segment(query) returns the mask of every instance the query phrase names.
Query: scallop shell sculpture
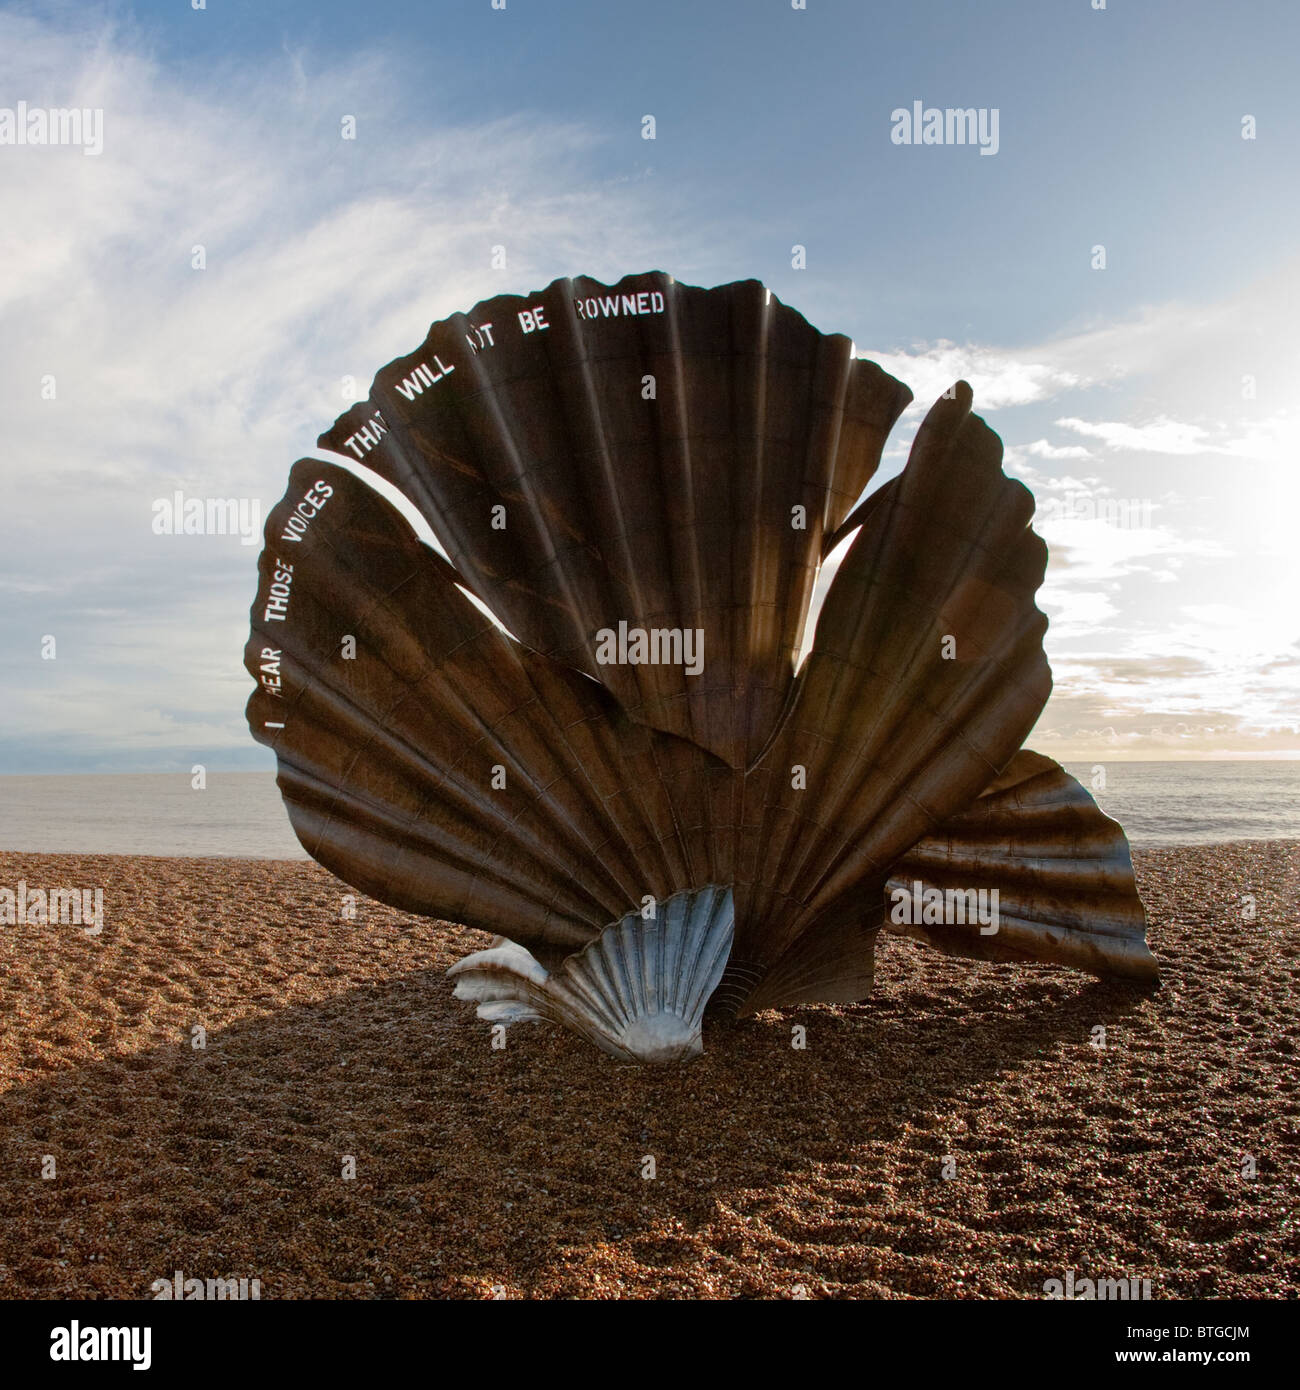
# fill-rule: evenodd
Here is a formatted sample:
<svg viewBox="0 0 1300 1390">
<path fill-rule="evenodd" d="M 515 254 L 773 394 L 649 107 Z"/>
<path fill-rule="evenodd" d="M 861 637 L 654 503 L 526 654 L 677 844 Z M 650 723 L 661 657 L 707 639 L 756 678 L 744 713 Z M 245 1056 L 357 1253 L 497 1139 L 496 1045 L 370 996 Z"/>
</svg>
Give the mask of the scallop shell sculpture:
<svg viewBox="0 0 1300 1390">
<path fill-rule="evenodd" d="M 577 277 L 525 297 L 499 296 L 432 326 L 422 347 L 379 372 L 368 398 L 319 439 L 352 467 L 301 459 L 267 523 L 246 665 L 258 684 L 246 710 L 253 736 L 274 750 L 291 823 L 306 850 L 350 885 L 394 907 L 494 933 L 496 945 L 455 965 L 456 991 L 489 1020 L 552 1019 L 626 1061 L 674 1061 L 699 1053 L 705 1005 L 724 1015 L 867 995 L 882 927 L 959 956 L 1054 963 L 1149 984 L 1156 976 L 1124 832 L 1055 761 L 1021 748 L 1051 689 L 1035 595 L 1047 562 L 1027 489 L 1001 472 L 1001 441 L 972 411 L 971 389 L 960 381 L 928 411 L 901 475 L 871 492 L 884 442 L 912 394 L 838 335 L 823 335 L 754 280 L 703 290 L 652 272 L 609 286 Z M 367 470 L 398 489 L 431 527 L 441 554 L 366 480 Z M 819 569 L 836 546 L 841 557 L 815 623 L 810 615 Z"/>
</svg>

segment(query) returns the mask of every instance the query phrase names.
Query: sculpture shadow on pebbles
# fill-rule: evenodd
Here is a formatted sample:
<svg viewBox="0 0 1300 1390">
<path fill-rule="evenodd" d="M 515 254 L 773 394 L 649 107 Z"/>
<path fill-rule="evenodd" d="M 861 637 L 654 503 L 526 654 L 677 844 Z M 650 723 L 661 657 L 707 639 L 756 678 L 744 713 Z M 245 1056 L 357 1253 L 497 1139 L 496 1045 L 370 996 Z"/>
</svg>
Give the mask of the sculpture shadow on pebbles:
<svg viewBox="0 0 1300 1390">
<path fill-rule="evenodd" d="M 265 1298 L 409 1296 L 637 1296 L 1036 1297 L 1087 1251 L 1097 1273 L 1150 1276 L 1155 1297 L 1263 1297 L 1300 1293 L 1286 1246 L 1300 997 L 1295 845 L 1151 851 L 1138 864 L 1169 986 L 1149 998 L 1066 970 L 997 962 L 982 970 L 900 938 L 884 943 L 872 1003 L 761 1013 L 731 1027 L 704 1023 L 709 1049 L 687 1069 L 631 1068 L 558 1027 L 511 1031 L 504 1049 L 448 995 L 442 972 L 488 938 L 362 900 L 354 923 L 338 921 L 344 886 L 310 863 L 3 857 L 4 881 L 105 883 L 106 931 L 94 940 L 26 927 L 5 971 L 9 1026 L 0 1039 L 0 1127 L 10 1179 L 0 1220 L 0 1292 L 7 1296 L 148 1296 L 152 1281 L 174 1275 L 260 1278 Z M 1240 921 L 1240 893 L 1258 893 L 1258 920 Z M 1241 1155 L 1256 1155 L 1258 1177 L 1242 1180 Z M 56 1157 L 57 1179 L 40 1179 L 44 1155 Z"/>
</svg>

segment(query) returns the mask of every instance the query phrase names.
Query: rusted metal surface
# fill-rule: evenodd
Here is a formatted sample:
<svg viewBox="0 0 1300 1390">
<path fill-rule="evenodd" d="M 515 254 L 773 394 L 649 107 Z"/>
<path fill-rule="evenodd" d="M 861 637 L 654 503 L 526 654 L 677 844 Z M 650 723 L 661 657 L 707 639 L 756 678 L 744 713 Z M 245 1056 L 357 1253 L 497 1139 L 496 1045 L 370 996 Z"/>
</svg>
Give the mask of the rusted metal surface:
<svg viewBox="0 0 1300 1390">
<path fill-rule="evenodd" d="M 1040 959 L 1145 979 L 1154 974 L 1123 834 L 1053 762 L 1020 750 L 1051 689 L 1035 596 L 1047 551 L 1029 526 L 1032 497 L 1001 471 L 1001 441 L 974 415 L 964 382 L 930 410 L 902 474 L 862 502 L 886 436 L 911 394 L 838 337 L 823 336 L 753 281 L 701 291 L 654 273 L 606 287 L 578 278 L 525 298 L 500 297 L 434 326 L 421 350 L 381 371 L 371 394 L 320 440 L 397 485 L 428 521 L 451 563 L 418 540 L 402 516 L 361 479 L 332 464 L 301 460 L 268 523 L 246 663 L 259 684 L 247 711 L 254 736 L 274 747 L 291 820 L 306 849 L 349 883 L 393 905 L 497 932 L 536 950 L 578 950 L 642 902 L 721 884 L 735 897 L 734 946 L 715 1004 L 740 1012 L 787 1003 L 860 998 L 870 985 L 873 944 L 899 881 L 1001 888 L 1009 925 L 1003 940 L 919 924 L 918 939 L 963 954 Z M 699 633 L 703 660 L 636 664 L 600 660 L 618 628 Z M 836 542 L 855 532 L 827 594 L 810 656 L 795 673 L 818 565 Z M 461 591 L 488 606 L 507 633 Z"/>
<path fill-rule="evenodd" d="M 378 373 L 368 402 L 345 414 L 319 443 L 356 456 L 412 499 L 466 583 L 528 647 L 604 682 L 631 717 L 694 741 L 739 767 L 767 742 L 786 699 L 823 539 L 840 525 L 878 467 L 883 442 L 912 393 L 874 364 L 857 359 L 847 337 L 821 334 L 754 280 L 703 291 L 657 273 L 627 277 L 612 288 L 584 278 L 556 282 L 536 297 L 500 297 L 432 326 L 423 346 Z M 593 635 L 622 621 L 630 627 L 704 630 L 708 641 L 704 671 L 691 677 L 670 665 L 599 666 Z M 377 411 L 389 431 L 377 449 L 356 437 Z M 791 525 L 794 507 L 804 508 L 803 525 Z"/>
<path fill-rule="evenodd" d="M 919 939 L 951 954 L 991 960 L 1039 960 L 1150 983 L 1156 976 L 1156 963 L 1145 944 L 1145 917 L 1135 884 L 1130 851 L 1121 826 L 1102 812 L 1087 791 L 1051 758 L 1022 749 L 990 787 L 966 809 L 920 841 L 896 866 L 888 884 L 891 894 L 929 888 L 999 891 L 998 931 L 983 933 L 975 923 L 895 923 L 886 915 L 885 929 Z"/>
</svg>

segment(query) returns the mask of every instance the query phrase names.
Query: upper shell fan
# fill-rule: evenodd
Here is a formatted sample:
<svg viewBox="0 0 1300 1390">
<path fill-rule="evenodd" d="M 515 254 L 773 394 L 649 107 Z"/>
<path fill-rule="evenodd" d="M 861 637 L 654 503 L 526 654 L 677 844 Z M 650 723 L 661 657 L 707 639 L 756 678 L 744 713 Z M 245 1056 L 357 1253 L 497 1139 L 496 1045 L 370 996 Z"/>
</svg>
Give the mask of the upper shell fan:
<svg viewBox="0 0 1300 1390">
<path fill-rule="evenodd" d="M 503 297 L 434 325 L 421 348 L 378 373 L 368 402 L 346 413 L 319 443 L 364 462 L 408 495 L 429 523 L 464 582 L 526 646 L 603 682 L 632 717 L 691 740 L 740 768 L 768 743 L 788 695 L 825 537 L 841 524 L 878 467 L 883 442 L 912 393 L 874 364 L 856 359 L 848 338 L 822 335 L 753 280 L 710 290 L 682 286 L 663 273 L 628 277 L 612 288 L 584 278 L 557 282 L 529 300 Z M 631 631 L 705 633 L 703 672 L 687 676 L 684 664 L 608 664 L 600 660 L 600 633 L 619 633 Z"/>
<path fill-rule="evenodd" d="M 310 853 L 349 882 L 387 903 L 507 935 L 546 956 L 582 952 L 553 971 L 518 946 L 490 951 L 459 977 L 487 1016 L 560 1018 L 619 1056 L 686 1057 L 698 1050 L 699 1008 L 720 977 L 715 1000 L 737 1013 L 792 1002 L 859 999 L 870 986 L 875 937 L 900 882 L 1002 890 L 1012 918 L 996 945 L 924 922 L 911 934 L 946 951 L 1052 961 L 1149 980 L 1155 976 L 1123 835 L 1055 764 L 1019 750 L 1051 690 L 1035 596 L 1047 551 L 1028 526 L 1033 499 L 1001 472 L 1001 442 L 971 411 L 970 389 L 960 382 L 926 416 L 903 473 L 853 510 L 908 391 L 749 282 L 704 292 L 654 273 L 608 287 L 566 280 L 526 299 L 502 297 L 433 327 L 422 351 L 380 372 L 371 397 L 322 439 L 393 481 L 426 515 L 452 563 L 419 542 L 405 520 L 356 475 L 303 459 L 269 520 L 246 663 L 259 684 L 247 711 L 255 736 L 274 747 L 294 828 Z M 794 674 L 817 567 L 831 545 L 850 534 L 803 669 Z M 656 662 L 637 662 L 636 634 L 662 634 Z"/>
</svg>

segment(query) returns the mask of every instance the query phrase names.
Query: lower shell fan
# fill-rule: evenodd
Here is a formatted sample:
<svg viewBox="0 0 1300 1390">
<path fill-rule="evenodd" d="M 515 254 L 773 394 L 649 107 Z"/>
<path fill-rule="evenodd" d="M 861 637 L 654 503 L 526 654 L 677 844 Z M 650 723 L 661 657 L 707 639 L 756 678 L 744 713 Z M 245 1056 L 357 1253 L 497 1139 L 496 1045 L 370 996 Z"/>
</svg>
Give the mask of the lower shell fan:
<svg viewBox="0 0 1300 1390">
<path fill-rule="evenodd" d="M 1000 441 L 971 411 L 971 389 L 961 381 L 928 412 L 901 476 L 869 493 L 883 444 L 911 393 L 837 335 L 821 335 L 754 281 L 701 290 L 652 272 L 608 287 L 580 277 L 524 298 L 502 296 L 434 325 L 420 350 L 380 371 L 371 392 L 319 441 L 397 486 L 433 529 L 440 555 L 357 472 L 301 459 L 267 525 L 246 664 L 258 684 L 246 711 L 254 737 L 275 749 L 282 792 L 300 842 L 323 865 L 376 900 L 508 938 L 454 967 L 458 993 L 495 1022 L 551 1018 L 624 1060 L 675 1061 L 697 1054 L 705 1004 L 735 1015 L 804 1002 L 858 1000 L 869 991 L 880 928 L 973 958 L 1047 961 L 1151 983 L 1156 977 L 1124 833 L 1055 762 L 1020 747 L 1051 691 L 1035 595 L 1047 561 L 1026 488 L 1002 474 Z M 810 621 L 814 583 L 833 549 L 839 561 L 819 615 Z"/>
</svg>

